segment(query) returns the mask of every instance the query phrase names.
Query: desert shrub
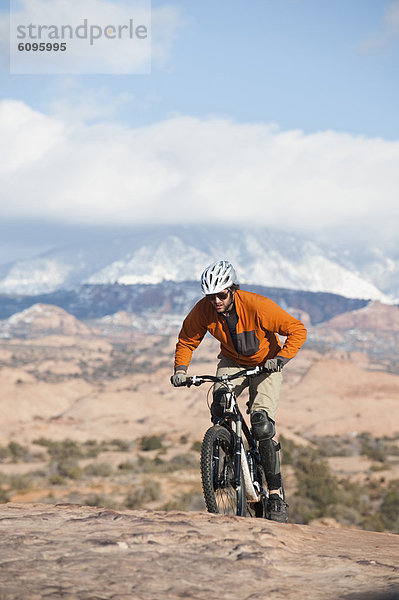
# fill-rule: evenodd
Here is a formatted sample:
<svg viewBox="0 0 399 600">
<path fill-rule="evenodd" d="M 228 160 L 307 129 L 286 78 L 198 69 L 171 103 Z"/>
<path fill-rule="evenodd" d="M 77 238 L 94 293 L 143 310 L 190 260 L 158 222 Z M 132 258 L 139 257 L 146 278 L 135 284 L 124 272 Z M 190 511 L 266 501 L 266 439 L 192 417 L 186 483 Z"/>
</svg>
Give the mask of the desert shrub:
<svg viewBox="0 0 399 600">
<path fill-rule="evenodd" d="M 171 472 L 176 470 L 187 469 L 199 469 L 199 462 L 198 457 L 191 454 L 178 454 L 173 457 L 167 462 L 164 463 L 164 467 L 165 471 Z"/>
<path fill-rule="evenodd" d="M 291 440 L 280 436 L 280 441 L 282 448 L 283 465 L 289 464 L 293 466 L 297 484 L 297 492 L 289 499 L 291 520 L 302 523 L 308 523 L 312 520 L 326 515 L 328 506 L 336 503 L 338 499 L 338 482 L 331 472 L 326 461 L 320 457 L 320 453 L 318 449 L 311 446 L 298 446 Z"/>
<path fill-rule="evenodd" d="M 32 462 L 36 460 L 43 460 L 44 458 L 43 454 L 32 454 L 28 447 L 22 445 L 15 441 L 11 441 L 8 445 L 0 448 L 0 463 L 5 463 Z"/>
<path fill-rule="evenodd" d="M 154 480 L 149 480 L 143 482 L 141 486 L 135 488 L 126 498 L 124 504 L 126 508 L 134 510 L 140 508 L 147 502 L 151 502 L 159 500 L 161 497 L 161 486 L 159 482 Z"/>
<path fill-rule="evenodd" d="M 379 438 L 374 438 L 368 433 L 363 433 L 359 436 L 359 440 L 361 445 L 360 454 L 367 456 L 371 460 L 380 462 L 384 462 L 386 458 L 387 443 L 383 439 Z"/>
<path fill-rule="evenodd" d="M 129 470 L 138 473 L 163 473 L 168 472 L 167 462 L 163 460 L 159 455 L 154 458 L 150 458 L 142 455 L 138 455 L 136 462 L 128 461 L 126 463 L 122 463 L 118 466 L 123 470 Z"/>
<path fill-rule="evenodd" d="M 313 437 L 309 440 L 312 444 L 313 450 L 319 458 L 334 456 L 349 456 L 364 455 L 373 460 L 379 462 L 384 462 L 389 455 L 399 455 L 399 447 L 396 437 L 387 437 L 373 438 L 369 432 L 364 432 L 359 435 L 354 435 Z M 284 456 L 284 460 L 288 465 L 291 460 L 293 452 L 296 455 L 300 448 L 293 441 L 280 436 L 280 440 L 282 444 Z"/>
<path fill-rule="evenodd" d="M 58 462 L 62 461 L 66 461 L 75 459 L 82 458 L 84 455 L 78 443 L 70 439 L 65 440 L 60 442 L 54 442 L 48 447 L 48 451 L 52 459 Z"/>
<path fill-rule="evenodd" d="M 6 462 L 9 457 L 9 452 L 7 448 L 2 446 L 0 446 L 0 463 L 2 463 Z"/>
<path fill-rule="evenodd" d="M 310 498 L 301 496 L 295 494 L 289 498 L 289 520 L 295 523 L 308 524 L 314 519 L 318 518 L 320 514 L 315 503 Z"/>
<path fill-rule="evenodd" d="M 153 459 L 143 455 L 139 455 L 134 469 L 138 472 L 147 473 L 153 473 L 166 472 L 167 470 L 165 467 L 165 462 L 162 458 L 158 456 Z"/>
<path fill-rule="evenodd" d="M 392 443 L 387 445 L 387 454 L 398 456 L 399 454 L 399 445 L 397 441 L 395 442 L 397 443 Z"/>
<path fill-rule="evenodd" d="M 316 448 L 296 446 L 291 440 L 283 440 L 284 463 L 292 464 L 297 482 L 297 490 L 289 500 L 291 520 L 302 523 L 308 523 L 315 518 L 326 517 L 331 517 L 346 526 L 355 526 L 370 530 L 383 531 L 386 527 L 393 531 L 399 528 L 399 514 L 397 508 L 399 501 L 399 484 L 392 482 L 385 493 L 381 483 L 371 479 L 366 486 L 353 482 L 348 478 L 337 478 L 331 472 L 327 463 L 322 456 L 323 452 Z M 355 439 L 359 453 L 367 454 L 375 460 L 382 457 L 380 440 L 375 440 L 368 434 L 362 434 L 359 440 Z M 321 444 L 323 439 L 319 439 L 317 443 Z M 353 446 L 351 441 L 350 447 L 352 452 Z"/>
<path fill-rule="evenodd" d="M 295 443 L 291 439 L 285 438 L 282 434 L 279 437 L 279 443 L 280 441 L 282 459 L 285 465 L 292 465 L 294 461 L 294 454 L 297 447 Z"/>
<path fill-rule="evenodd" d="M 9 502 L 10 500 L 8 493 L 2 488 L 0 488 L 0 504 L 3 504 Z"/>
<path fill-rule="evenodd" d="M 358 448 L 359 444 L 357 437 L 345 435 L 346 436 L 336 436 L 328 435 L 330 436 L 316 437 L 312 437 L 311 442 L 317 447 L 317 451 L 320 457 L 345 456 L 353 456 L 358 454 L 359 452 Z"/>
<path fill-rule="evenodd" d="M 326 462 L 322 461 L 316 461 L 303 458 L 295 464 L 295 470 L 298 486 L 298 495 L 306 497 L 312 500 L 316 505 L 321 516 L 325 508 L 337 501 L 337 480 L 332 474 Z"/>
<path fill-rule="evenodd" d="M 111 465 L 108 463 L 99 463 L 93 462 L 85 467 L 83 471 L 85 475 L 92 476 L 105 477 L 109 477 L 112 473 L 113 470 Z"/>
<path fill-rule="evenodd" d="M 88 506 L 95 506 L 105 508 L 117 509 L 119 507 L 118 503 L 113 500 L 113 499 L 106 495 L 100 494 L 91 494 L 82 500 L 82 503 Z"/>
<path fill-rule="evenodd" d="M 311 446 L 300 446 L 290 439 L 286 438 L 282 435 L 279 435 L 279 440 L 281 447 L 282 459 L 285 465 L 287 464 L 295 466 L 298 460 L 317 460 L 321 457 L 319 451 Z"/>
<path fill-rule="evenodd" d="M 360 526 L 363 520 L 361 513 L 353 506 L 347 505 L 342 503 L 338 503 L 330 506 L 326 512 L 326 516 L 333 518 L 340 523 L 346 526 Z"/>
<path fill-rule="evenodd" d="M 384 531 L 385 528 L 382 520 L 379 514 L 368 505 L 366 509 L 364 502 L 352 505 L 340 502 L 340 503 L 332 505 L 327 510 L 326 515 L 335 519 L 340 523 L 346 526 L 351 526 L 360 527 L 364 529 L 376 531 Z"/>
<path fill-rule="evenodd" d="M 192 447 L 191 445 L 191 450 L 195 452 L 201 452 L 202 448 L 202 442 L 197 440 L 198 441 L 193 442 Z"/>
<path fill-rule="evenodd" d="M 383 520 L 378 513 L 374 513 L 364 516 L 361 522 L 361 528 L 371 531 L 384 532 L 385 528 Z"/>
<path fill-rule="evenodd" d="M 362 485 L 345 478 L 339 481 L 339 503 L 328 508 L 327 515 L 335 518 L 341 523 L 345 525 L 352 525 L 360 527 L 364 529 L 376 531 L 384 531 L 386 526 L 380 510 L 381 501 L 384 491 L 380 484 L 374 480 L 369 481 L 367 485 Z"/>
<path fill-rule="evenodd" d="M 137 464 L 132 462 L 133 461 L 124 461 L 118 465 L 118 470 L 123 471 L 132 471 L 136 470 L 137 466 Z"/>
<path fill-rule="evenodd" d="M 194 488 L 188 492 L 178 495 L 170 499 L 161 506 L 159 510 L 170 511 L 178 510 L 179 511 L 201 511 L 205 509 L 205 504 L 202 493 L 198 491 L 198 489 Z"/>
<path fill-rule="evenodd" d="M 24 475 L 17 474 L 19 475 L 9 475 L 9 483 L 10 489 L 15 490 L 25 490 L 31 488 L 33 483 L 32 477 L 28 474 L 22 474 Z"/>
<path fill-rule="evenodd" d="M 54 442 L 48 438 L 41 436 L 40 438 L 36 438 L 33 442 L 35 444 L 43 446 L 49 448 Z"/>
<path fill-rule="evenodd" d="M 189 453 L 187 454 L 178 454 L 167 461 L 158 456 L 152 459 L 146 456 L 139 455 L 137 461 L 133 467 L 137 472 L 148 473 L 168 473 L 179 470 L 199 469 L 199 464 L 198 457 Z"/>
<path fill-rule="evenodd" d="M 379 463 L 381 464 L 374 464 L 370 466 L 370 471 L 374 472 L 378 472 L 383 471 L 390 470 L 392 467 L 391 463 L 388 462 L 384 460 Z"/>
<path fill-rule="evenodd" d="M 141 450 L 145 451 L 149 451 L 154 450 L 163 449 L 163 445 L 161 437 L 157 435 L 152 435 L 150 436 L 145 436 L 141 438 L 140 442 L 140 446 Z"/>
<path fill-rule="evenodd" d="M 361 502 L 366 503 L 370 501 L 369 495 L 363 486 L 356 482 L 353 482 L 346 478 L 339 479 L 339 485 L 340 501 L 347 505 L 352 505 L 354 504 L 359 505 Z"/>
<path fill-rule="evenodd" d="M 96 458 L 100 453 L 106 449 L 106 447 L 104 443 L 103 442 L 99 443 L 95 440 L 86 440 L 83 445 L 85 456 L 89 458 Z"/>
<path fill-rule="evenodd" d="M 164 511 L 182 511 L 186 510 L 186 508 L 185 503 L 183 499 L 179 497 L 175 498 L 170 499 L 160 506 L 159 510 Z"/>
<path fill-rule="evenodd" d="M 70 439 L 59 442 L 43 437 L 35 439 L 33 443 L 46 447 L 51 457 L 55 459 L 84 458 L 96 458 L 100 453 L 112 450 L 120 451 L 124 452 L 129 450 L 131 446 L 130 442 L 124 440 L 114 439 L 109 442 L 105 441 L 99 441 L 91 439 L 86 441 L 81 444 Z"/>
<path fill-rule="evenodd" d="M 67 482 L 66 481 L 65 477 L 64 477 L 58 473 L 53 473 L 55 474 L 50 475 L 48 479 L 49 484 L 52 485 L 63 485 Z"/>
<path fill-rule="evenodd" d="M 30 472 L 30 475 L 34 478 L 43 479 L 47 478 L 48 474 L 48 470 L 44 468 L 45 469 L 37 469 L 33 471 Z"/>
<path fill-rule="evenodd" d="M 12 441 L 7 446 L 9 457 L 11 462 L 18 462 L 21 460 L 26 459 L 29 455 L 29 449 L 16 442 Z"/>
<path fill-rule="evenodd" d="M 380 517 L 385 527 L 391 531 L 395 532 L 399 531 L 399 479 L 391 481 L 380 505 Z"/>
<path fill-rule="evenodd" d="M 27 453 L 27 449 L 17 442 L 11 441 L 7 446 L 12 463 L 13 462 L 17 462 Z"/>
<path fill-rule="evenodd" d="M 81 468 L 77 462 L 72 460 L 66 460 L 61 462 L 57 463 L 57 473 L 62 476 L 71 479 L 76 480 L 82 478 L 83 472 Z"/>
<path fill-rule="evenodd" d="M 122 452 L 127 452 L 131 449 L 132 443 L 126 440 L 120 439 L 114 439 L 109 443 L 113 446 L 116 447 L 116 450 Z"/>
</svg>

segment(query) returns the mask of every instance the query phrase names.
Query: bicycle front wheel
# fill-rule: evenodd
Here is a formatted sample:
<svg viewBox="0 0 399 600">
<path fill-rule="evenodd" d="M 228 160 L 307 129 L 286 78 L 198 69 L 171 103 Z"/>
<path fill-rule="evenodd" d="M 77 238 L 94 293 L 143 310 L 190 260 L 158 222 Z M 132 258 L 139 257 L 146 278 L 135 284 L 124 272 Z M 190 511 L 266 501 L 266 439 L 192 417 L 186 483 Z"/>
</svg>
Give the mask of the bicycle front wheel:
<svg viewBox="0 0 399 600">
<path fill-rule="evenodd" d="M 234 476 L 234 441 L 232 433 L 222 426 L 216 425 L 207 430 L 203 440 L 201 456 L 201 472 L 203 491 L 206 505 L 208 512 L 242 516 L 246 516 L 246 500 L 245 485 L 241 468 L 238 485 L 235 485 Z"/>
</svg>

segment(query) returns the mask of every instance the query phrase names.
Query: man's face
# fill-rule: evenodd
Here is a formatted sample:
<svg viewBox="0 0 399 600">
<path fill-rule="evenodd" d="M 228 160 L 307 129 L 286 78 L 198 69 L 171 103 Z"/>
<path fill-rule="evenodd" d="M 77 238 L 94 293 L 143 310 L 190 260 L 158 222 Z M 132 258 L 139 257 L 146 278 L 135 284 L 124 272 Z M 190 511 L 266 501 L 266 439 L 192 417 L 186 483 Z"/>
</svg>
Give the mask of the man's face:
<svg viewBox="0 0 399 600">
<path fill-rule="evenodd" d="M 206 296 L 213 306 L 218 313 L 224 313 L 228 311 L 231 307 L 233 300 L 233 295 L 228 288 L 216 294 L 209 294 Z"/>
</svg>

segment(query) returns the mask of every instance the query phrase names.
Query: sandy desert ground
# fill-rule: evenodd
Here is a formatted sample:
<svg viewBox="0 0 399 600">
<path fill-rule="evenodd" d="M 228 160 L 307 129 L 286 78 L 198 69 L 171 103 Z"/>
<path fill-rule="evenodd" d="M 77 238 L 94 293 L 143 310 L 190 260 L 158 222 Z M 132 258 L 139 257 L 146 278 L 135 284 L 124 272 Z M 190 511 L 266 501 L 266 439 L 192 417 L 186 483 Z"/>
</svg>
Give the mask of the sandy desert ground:
<svg viewBox="0 0 399 600">
<path fill-rule="evenodd" d="M 203 508 L 198 465 L 198 445 L 210 423 L 206 397 L 208 387 L 175 389 L 169 383 L 175 340 L 172 336 L 132 334 L 122 339 L 92 335 L 58 335 L 0 341 L 0 407 L 2 418 L 0 445 L 3 449 L 2 465 L 4 498 L 19 502 L 49 501 L 102 502 L 117 506 L 132 493 L 136 499 L 130 506 L 139 505 L 134 488 L 149 486 L 150 477 L 156 477 L 161 491 L 149 490 L 144 506 L 152 508 L 171 508 L 181 506 L 182 493 L 191 509 Z M 300 446 L 314 446 L 313 441 L 335 438 L 357 445 L 364 435 L 391 439 L 390 448 L 399 445 L 399 376 L 385 372 L 364 354 L 321 353 L 305 348 L 284 369 L 284 383 L 278 417 L 278 434 Z M 375 456 L 366 453 L 331 451 L 327 459 L 333 474 L 350 478 L 352 482 L 385 487 L 399 479 L 399 453 L 394 450 L 390 456 Z M 213 373 L 218 349 L 215 341 L 207 336 L 195 354 L 191 368 L 191 374 Z M 76 456 L 64 456 L 78 463 L 77 468 L 53 463 L 47 453 L 49 442 L 62 444 L 66 439 L 80 445 L 82 451 L 74 450 Z M 153 435 L 159 442 L 160 448 L 143 453 L 139 440 Z M 292 494 L 296 485 L 292 467 L 288 464 L 284 470 L 287 490 Z M 10 443 L 19 444 L 29 449 L 29 454 L 19 449 L 17 458 L 7 450 Z M 98 444 L 113 440 L 129 446 L 123 450 L 114 444 L 103 450 Z M 90 443 L 95 443 L 98 451 L 94 455 L 88 451 Z M 156 474 L 151 474 L 151 462 L 159 462 Z M 180 494 L 178 499 L 175 490 L 177 480 Z M 240 403 L 245 407 L 246 398 L 244 393 Z M 94 476 L 90 481 L 81 474 Z"/>
<path fill-rule="evenodd" d="M 199 435 L 208 426 L 209 418 L 206 402 L 206 387 L 174 390 L 169 381 L 172 367 L 175 339 L 171 337 L 138 335 L 128 343 L 118 345 L 102 338 L 70 336 L 52 336 L 30 340 L 12 340 L 0 342 L 0 408 L 3 416 L 0 434 L 0 444 L 13 439 L 27 443 L 41 435 L 57 439 L 110 439 L 114 437 L 134 438 L 151 433 L 158 433 Z M 352 434 L 368 431 L 375 436 L 399 434 L 399 376 L 381 371 L 374 362 L 370 363 L 366 355 L 324 355 L 304 348 L 285 368 L 283 388 L 278 416 L 279 431 L 287 435 L 333 435 Z M 191 364 L 191 374 L 213 373 L 216 365 L 217 346 L 212 339 L 206 337 Z"/>
</svg>

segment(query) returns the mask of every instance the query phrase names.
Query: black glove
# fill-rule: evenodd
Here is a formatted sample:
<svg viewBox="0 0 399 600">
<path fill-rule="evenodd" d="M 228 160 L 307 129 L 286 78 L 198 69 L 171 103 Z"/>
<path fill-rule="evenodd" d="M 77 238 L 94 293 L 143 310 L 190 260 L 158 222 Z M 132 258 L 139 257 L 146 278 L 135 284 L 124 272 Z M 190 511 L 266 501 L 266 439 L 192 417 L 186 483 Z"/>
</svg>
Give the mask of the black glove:
<svg viewBox="0 0 399 600">
<path fill-rule="evenodd" d="M 263 366 L 263 370 L 267 372 L 277 372 L 281 371 L 283 367 L 286 363 L 287 362 L 284 358 L 280 357 L 274 357 L 276 358 L 266 360 Z"/>
<path fill-rule="evenodd" d="M 171 378 L 171 382 L 174 387 L 179 387 L 185 385 L 186 381 L 186 374 L 183 372 L 176 372 Z"/>
</svg>

